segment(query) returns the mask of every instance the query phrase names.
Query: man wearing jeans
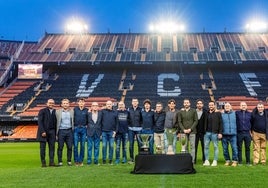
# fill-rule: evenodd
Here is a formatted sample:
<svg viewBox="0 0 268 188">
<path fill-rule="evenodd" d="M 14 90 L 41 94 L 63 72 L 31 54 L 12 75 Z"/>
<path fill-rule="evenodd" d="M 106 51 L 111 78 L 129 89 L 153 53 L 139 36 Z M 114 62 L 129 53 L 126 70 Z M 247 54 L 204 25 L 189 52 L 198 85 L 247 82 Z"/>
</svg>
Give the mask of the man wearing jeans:
<svg viewBox="0 0 268 188">
<path fill-rule="evenodd" d="M 78 98 L 78 106 L 74 108 L 74 161 L 76 166 L 83 166 L 84 155 L 85 151 L 86 133 L 87 131 L 86 126 L 87 128 L 88 112 L 88 108 L 85 108 L 85 100 L 84 98 L 80 98 L 79 100 Z M 79 142 L 80 144 L 80 155 L 78 150 Z"/>
<path fill-rule="evenodd" d="M 91 112 L 89 112 L 88 117 L 87 137 L 87 144 L 88 148 L 87 163 L 89 166 L 92 162 L 92 147 L 94 150 L 94 164 L 98 165 L 99 155 L 100 141 L 100 137 L 102 133 L 101 128 L 101 113 L 97 110 L 99 110 L 99 106 L 97 102 L 92 102 L 91 108 Z"/>
<path fill-rule="evenodd" d="M 127 146 L 128 134 L 129 116 L 129 112 L 125 109 L 125 105 L 123 101 L 120 101 L 118 104 L 118 108 L 117 112 L 118 116 L 118 127 L 116 133 L 115 140 L 116 138 L 116 159 L 115 163 L 118 164 L 120 163 L 120 149 L 122 143 L 122 163 L 126 163 L 127 161 Z"/>
<path fill-rule="evenodd" d="M 104 109 L 101 111 L 102 117 L 101 121 L 102 139 L 102 148 L 103 164 L 106 164 L 107 152 L 107 144 L 109 144 L 109 154 L 108 158 L 109 160 L 109 164 L 113 165 L 112 164 L 113 155 L 114 149 L 114 139 L 116 134 L 116 130 L 118 126 L 118 121 L 117 112 L 112 109 L 112 101 L 108 100 L 106 103 L 106 109 Z"/>
<path fill-rule="evenodd" d="M 205 130 L 206 132 L 204 137 L 205 153 L 205 161 L 203 164 L 203 166 L 210 166 L 209 157 L 209 150 L 210 142 L 212 141 L 214 148 L 214 159 L 211 165 L 212 166 L 217 166 L 218 155 L 219 153 L 218 144 L 218 140 L 222 138 L 222 117 L 220 112 L 216 112 L 216 107 L 214 102 L 210 100 L 209 105 L 208 118 L 207 125 L 205 125 Z"/>
<path fill-rule="evenodd" d="M 224 157 L 226 162 L 225 161 L 225 166 L 229 166 L 230 165 L 234 167 L 236 167 L 238 163 L 237 141 L 237 133 L 236 118 L 234 110 L 233 112 L 232 109 L 231 104 L 227 102 L 224 106 L 224 111 L 222 114 L 223 125 L 223 129 L 222 144 Z M 232 159 L 230 158 L 229 149 L 229 144 L 231 145 L 232 153 Z M 232 165 L 231 163 L 232 160 Z"/>
</svg>

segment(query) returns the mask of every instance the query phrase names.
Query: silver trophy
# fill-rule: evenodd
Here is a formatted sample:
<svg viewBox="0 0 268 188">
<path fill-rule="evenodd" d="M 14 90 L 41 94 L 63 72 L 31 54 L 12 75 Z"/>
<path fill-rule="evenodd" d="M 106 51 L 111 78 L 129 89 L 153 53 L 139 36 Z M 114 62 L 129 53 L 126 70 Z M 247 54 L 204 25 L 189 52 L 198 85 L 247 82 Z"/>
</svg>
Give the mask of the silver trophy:
<svg viewBox="0 0 268 188">
<path fill-rule="evenodd" d="M 141 145 L 140 150 L 140 154 L 149 154 L 149 143 L 152 138 L 152 134 L 138 134 L 137 137 L 138 141 L 140 144 Z"/>
<path fill-rule="evenodd" d="M 176 129 L 168 129 L 167 128 L 166 133 L 168 144 L 167 152 L 166 154 L 170 155 L 175 154 L 175 151 L 173 151 L 174 133 L 175 135 Z"/>
<path fill-rule="evenodd" d="M 180 139 L 181 149 L 182 154 L 183 153 L 187 152 L 187 150 L 188 138 L 186 134 L 182 133 L 181 132 L 180 137 L 179 141 Z"/>
</svg>

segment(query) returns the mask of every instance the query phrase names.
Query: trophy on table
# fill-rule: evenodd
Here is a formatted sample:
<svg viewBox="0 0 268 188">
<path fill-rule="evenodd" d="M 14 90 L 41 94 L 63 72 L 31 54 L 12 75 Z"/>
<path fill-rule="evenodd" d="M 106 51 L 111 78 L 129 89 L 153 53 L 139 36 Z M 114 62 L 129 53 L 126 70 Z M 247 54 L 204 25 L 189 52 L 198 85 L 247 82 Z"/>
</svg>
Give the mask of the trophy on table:
<svg viewBox="0 0 268 188">
<path fill-rule="evenodd" d="M 181 133 L 180 135 L 180 139 L 179 139 L 181 146 L 181 151 L 182 153 L 186 153 L 187 151 L 187 147 L 188 141 L 187 134 Z"/>
<path fill-rule="evenodd" d="M 153 135 L 151 134 L 138 134 L 137 137 L 138 141 L 141 146 L 140 149 L 139 154 L 150 154 L 149 148 L 149 144 L 151 140 L 153 137 Z"/>
<path fill-rule="evenodd" d="M 170 129 L 168 129 L 167 128 L 166 133 L 168 144 L 167 152 L 166 154 L 170 155 L 175 154 L 175 151 L 173 149 L 174 135 L 176 131 L 176 129 L 174 128 Z"/>
</svg>

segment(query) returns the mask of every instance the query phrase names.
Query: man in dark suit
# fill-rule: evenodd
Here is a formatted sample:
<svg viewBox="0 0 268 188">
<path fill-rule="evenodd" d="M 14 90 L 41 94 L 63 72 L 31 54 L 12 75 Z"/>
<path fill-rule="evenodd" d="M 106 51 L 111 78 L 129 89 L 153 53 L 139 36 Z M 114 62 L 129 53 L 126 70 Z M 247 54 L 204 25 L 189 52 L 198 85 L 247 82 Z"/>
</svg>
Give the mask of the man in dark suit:
<svg viewBox="0 0 268 188">
<path fill-rule="evenodd" d="M 205 126 L 207 122 L 207 111 L 203 108 L 204 104 L 203 100 L 202 99 L 198 99 L 196 102 L 196 109 L 198 117 L 198 123 L 196 127 L 197 130 L 195 144 L 195 159 L 194 163 L 196 164 L 199 141 L 201 142 L 202 156 L 202 160 L 204 164 L 205 159 L 204 148 L 204 140 L 205 130 Z"/>
<path fill-rule="evenodd" d="M 94 164 L 98 165 L 99 164 L 98 159 L 99 161 L 99 155 L 100 141 L 100 137 L 102 133 L 101 128 L 101 121 L 102 117 L 100 112 L 98 110 L 99 107 L 97 102 L 93 102 L 91 106 L 91 112 L 89 112 L 88 117 L 87 134 L 88 154 L 87 163 L 89 166 L 92 162 L 92 147 L 94 147 Z"/>
<path fill-rule="evenodd" d="M 55 103 L 53 99 L 48 99 L 47 104 L 46 102 L 47 107 L 40 110 L 38 116 L 38 124 L 37 139 L 40 143 L 40 155 L 42 166 L 42 167 L 46 167 L 46 162 L 45 158 L 46 152 L 46 144 L 48 141 L 49 153 L 49 166 L 55 166 L 54 159 L 55 148 L 56 134 L 56 123 L 57 123 L 54 106 Z"/>
</svg>

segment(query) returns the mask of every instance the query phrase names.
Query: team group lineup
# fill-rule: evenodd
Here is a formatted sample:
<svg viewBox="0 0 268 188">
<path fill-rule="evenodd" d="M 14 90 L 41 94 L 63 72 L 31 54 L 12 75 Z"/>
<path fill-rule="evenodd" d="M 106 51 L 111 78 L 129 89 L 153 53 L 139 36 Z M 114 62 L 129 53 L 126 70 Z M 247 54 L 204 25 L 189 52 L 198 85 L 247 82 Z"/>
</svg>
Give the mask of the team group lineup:
<svg viewBox="0 0 268 188">
<path fill-rule="evenodd" d="M 246 102 L 240 101 L 240 110 L 234 112 L 230 103 L 226 102 L 223 110 L 218 110 L 214 101 L 208 102 L 208 109 L 204 108 L 204 101 L 201 99 L 196 100 L 196 108 L 191 108 L 191 103 L 189 99 L 184 99 L 182 109 L 176 109 L 176 100 L 170 99 L 167 103 L 166 109 L 160 101 L 156 103 L 155 109 L 153 110 L 151 101 L 147 99 L 143 101 L 143 107 L 139 107 L 139 101 L 136 97 L 132 99 L 132 107 L 126 108 L 124 102 L 120 100 L 115 110 L 112 101 L 108 100 L 105 106 L 101 107 L 97 102 L 92 102 L 90 108 L 86 107 L 85 98 L 79 98 L 75 107 L 71 108 L 69 99 L 62 99 L 60 109 L 54 109 L 55 102 L 52 98 L 47 100 L 46 107 L 40 110 L 38 116 L 38 124 L 37 139 L 40 143 L 40 158 L 42 167 L 53 166 L 63 166 L 63 149 L 65 143 L 67 150 L 67 165 L 72 167 L 72 154 L 74 157 L 74 166 L 84 166 L 85 151 L 87 154 L 86 164 L 90 165 L 92 164 L 99 165 L 100 161 L 104 164 L 134 163 L 134 144 L 140 134 L 149 134 L 153 136 L 149 141 L 149 154 L 169 154 L 169 146 L 171 146 L 173 153 L 176 153 L 177 141 L 184 135 L 187 141 L 187 147 L 186 151 L 190 153 L 194 165 L 197 161 L 197 151 L 199 143 L 201 143 L 203 166 L 218 166 L 219 142 L 221 140 L 225 162 L 225 166 L 235 166 L 243 164 L 242 157 L 242 149 L 243 143 L 245 150 L 245 164 L 249 166 L 261 164 L 266 166 L 266 141 L 268 137 L 268 110 L 265 110 L 263 102 L 259 102 L 256 107 L 252 112 L 248 111 Z M 46 145 L 48 145 L 49 152 L 49 163 L 46 162 Z M 54 162 L 55 147 L 57 141 L 57 163 Z M 253 158 L 252 163 L 250 158 L 251 154 L 251 141 L 253 141 Z M 99 159 L 100 143 L 102 140 L 102 159 Z M 209 159 L 209 153 L 212 148 L 214 152 L 213 159 Z M 139 152 L 142 146 L 142 142 L 136 142 Z M 127 154 L 127 141 L 129 144 L 129 157 Z M 114 151 L 114 145 L 116 146 L 115 151 L 115 161 L 113 157 Z M 231 147 L 231 156 L 229 153 L 229 144 Z M 214 147 L 209 147 L 211 142 Z"/>
</svg>

